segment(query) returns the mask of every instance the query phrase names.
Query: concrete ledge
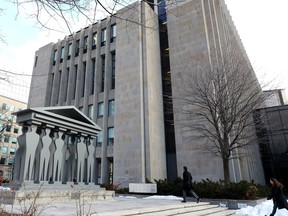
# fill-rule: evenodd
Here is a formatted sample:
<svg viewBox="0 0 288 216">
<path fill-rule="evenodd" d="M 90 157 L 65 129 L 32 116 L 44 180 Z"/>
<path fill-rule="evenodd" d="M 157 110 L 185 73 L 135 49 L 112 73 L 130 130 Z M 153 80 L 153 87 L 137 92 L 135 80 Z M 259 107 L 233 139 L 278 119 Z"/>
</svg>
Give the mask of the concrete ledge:
<svg viewBox="0 0 288 216">
<path fill-rule="evenodd" d="M 148 183 L 150 184 L 144 183 L 129 183 L 129 192 L 132 193 L 157 193 L 157 184 Z"/>
<path fill-rule="evenodd" d="M 252 206 L 253 207 L 265 201 L 267 199 L 265 198 L 264 198 L 256 200 L 239 200 L 221 199 L 206 199 L 204 198 L 200 201 L 209 202 L 211 204 L 216 204 L 222 207 L 227 207 L 229 209 L 238 209 L 243 208 L 248 206 Z"/>
</svg>

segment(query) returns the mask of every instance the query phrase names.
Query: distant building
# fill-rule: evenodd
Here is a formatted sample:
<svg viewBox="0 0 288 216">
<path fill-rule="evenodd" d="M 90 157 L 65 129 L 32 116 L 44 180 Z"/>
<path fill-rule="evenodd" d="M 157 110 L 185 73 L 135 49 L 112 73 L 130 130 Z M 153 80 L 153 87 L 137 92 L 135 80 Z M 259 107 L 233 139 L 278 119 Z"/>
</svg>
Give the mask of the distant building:
<svg viewBox="0 0 288 216">
<path fill-rule="evenodd" d="M 14 162 L 14 157 L 16 150 L 18 147 L 17 137 L 21 134 L 21 127 L 16 124 L 16 118 L 11 113 L 27 108 L 27 104 L 13 99 L 2 96 L 0 96 L 0 148 L 1 146 L 0 155 L 0 176 L 3 176 L 5 178 L 11 178 L 11 172 Z"/>
<path fill-rule="evenodd" d="M 269 96 L 265 102 L 265 106 L 268 107 L 279 106 L 283 105 L 288 104 L 288 96 L 285 89 L 277 89 L 273 90 L 267 90 L 263 92 Z"/>
<path fill-rule="evenodd" d="M 205 53 L 206 55 L 223 54 L 228 42 L 234 42 L 245 58 L 247 57 L 226 6 L 223 0 L 206 1 L 196 0 L 187 0 L 182 2 L 162 1 L 157 7 L 144 1 L 138 2 L 119 10 L 115 16 L 108 17 L 75 33 L 56 43 L 50 43 L 40 48 L 35 55 L 35 61 L 29 98 L 28 107 L 41 107 L 74 105 L 103 129 L 96 141 L 96 147 L 95 158 L 99 183 L 107 182 L 120 184 L 125 187 L 131 182 L 143 182 L 156 179 L 173 179 L 178 176 L 182 176 L 182 169 L 184 165 L 190 167 L 194 175 L 194 180 L 209 179 L 218 181 L 223 178 L 223 170 L 221 160 L 209 157 L 196 148 L 201 144 L 195 142 L 191 143 L 190 137 L 185 137 L 183 130 L 173 124 L 173 116 L 164 112 L 166 105 L 162 97 L 168 92 L 177 92 L 182 85 L 177 75 L 176 64 L 186 65 L 189 56 Z M 247 150 L 248 160 L 231 160 L 231 180 L 236 181 L 253 179 L 257 182 L 264 183 L 264 177 L 258 149 L 256 144 L 254 149 Z M 165 77 L 172 79 L 172 85 L 166 82 Z"/>
<path fill-rule="evenodd" d="M 280 180 L 288 187 L 288 120 L 287 122 L 288 114 L 288 105 L 281 105 L 277 106 L 273 106 L 259 109 L 254 112 L 254 117 L 256 124 L 257 134 L 259 141 L 260 150 L 265 174 L 266 181 L 268 182 L 270 177 L 275 177 Z"/>
</svg>

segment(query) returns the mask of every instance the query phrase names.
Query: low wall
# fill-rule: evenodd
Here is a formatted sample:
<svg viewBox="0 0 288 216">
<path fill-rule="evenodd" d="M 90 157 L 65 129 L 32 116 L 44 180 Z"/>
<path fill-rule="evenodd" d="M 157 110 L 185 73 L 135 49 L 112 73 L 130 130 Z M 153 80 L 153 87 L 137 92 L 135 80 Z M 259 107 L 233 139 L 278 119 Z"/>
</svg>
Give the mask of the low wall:
<svg viewBox="0 0 288 216">
<path fill-rule="evenodd" d="M 142 183 L 129 183 L 129 192 L 132 193 L 157 193 L 157 184 L 148 183 L 150 184 Z"/>
</svg>

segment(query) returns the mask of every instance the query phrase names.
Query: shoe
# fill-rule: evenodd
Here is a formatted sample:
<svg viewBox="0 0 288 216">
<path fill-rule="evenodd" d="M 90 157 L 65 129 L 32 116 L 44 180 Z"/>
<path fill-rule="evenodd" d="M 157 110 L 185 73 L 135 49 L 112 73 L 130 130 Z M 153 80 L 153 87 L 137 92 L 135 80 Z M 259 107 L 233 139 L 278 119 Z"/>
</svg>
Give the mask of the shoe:
<svg viewBox="0 0 288 216">
<path fill-rule="evenodd" d="M 185 203 L 187 202 L 184 200 L 180 202 Z"/>
<path fill-rule="evenodd" d="M 200 198 L 197 198 L 197 203 L 201 202 L 200 201 Z"/>
</svg>

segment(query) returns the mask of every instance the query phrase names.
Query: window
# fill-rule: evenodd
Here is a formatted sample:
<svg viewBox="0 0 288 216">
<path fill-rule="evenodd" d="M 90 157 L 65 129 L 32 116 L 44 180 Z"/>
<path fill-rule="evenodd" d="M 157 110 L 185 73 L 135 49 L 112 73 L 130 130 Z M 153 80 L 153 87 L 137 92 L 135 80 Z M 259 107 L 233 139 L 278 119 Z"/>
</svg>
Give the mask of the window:
<svg viewBox="0 0 288 216">
<path fill-rule="evenodd" d="M 93 117 L 93 105 L 88 105 L 88 116 L 91 120 Z"/>
<path fill-rule="evenodd" d="M 16 150 L 16 148 L 11 147 L 10 150 L 10 154 L 13 155 L 15 154 Z"/>
<path fill-rule="evenodd" d="M 113 145 L 114 143 L 114 127 L 110 127 L 109 129 L 108 127 L 108 140 L 107 145 Z"/>
<path fill-rule="evenodd" d="M 12 122 L 14 117 L 15 116 L 9 115 L 8 117 L 8 121 Z"/>
<path fill-rule="evenodd" d="M 6 110 L 7 109 L 7 105 L 8 104 L 4 103 L 2 105 L 2 110 Z"/>
<path fill-rule="evenodd" d="M 111 26 L 110 35 L 110 39 L 111 43 L 115 41 L 116 37 L 116 24 L 115 24 Z"/>
<path fill-rule="evenodd" d="M 101 34 L 101 46 L 105 46 L 106 42 L 106 28 L 104 29 L 102 29 Z"/>
<path fill-rule="evenodd" d="M 4 130 L 3 129 L 3 124 L 0 124 L 0 131 Z"/>
<path fill-rule="evenodd" d="M 63 90 L 64 98 L 64 102 L 68 101 L 67 100 L 67 93 L 68 95 L 67 91 L 69 82 L 69 73 L 70 69 L 69 66 L 66 70 L 65 85 L 65 86 Z"/>
<path fill-rule="evenodd" d="M 53 63 L 54 66 L 56 64 L 57 56 L 57 50 L 54 50 Z"/>
<path fill-rule="evenodd" d="M 86 62 L 83 62 L 83 74 L 82 75 L 83 77 L 82 84 L 83 82 L 82 87 L 82 97 L 84 97 L 85 91 L 85 86 L 86 72 L 87 67 L 86 66 Z"/>
<path fill-rule="evenodd" d="M 111 89 L 115 89 L 115 71 L 116 57 L 115 53 L 112 53 L 112 57 L 111 55 L 112 61 L 112 70 L 111 85 Z"/>
<path fill-rule="evenodd" d="M 9 143 L 10 139 L 10 136 L 9 135 L 5 135 L 4 140 L 4 142 Z"/>
<path fill-rule="evenodd" d="M 79 51 L 80 47 L 79 48 L 80 42 L 81 41 L 77 40 L 75 46 L 75 56 L 78 56 L 79 55 Z"/>
<path fill-rule="evenodd" d="M 105 55 L 101 56 L 101 61 L 102 65 L 101 68 L 102 72 L 101 83 L 101 92 L 104 92 L 104 88 L 105 78 Z"/>
<path fill-rule="evenodd" d="M 88 36 L 85 36 L 84 39 L 84 48 L 83 52 L 86 53 L 88 48 Z"/>
<path fill-rule="evenodd" d="M 4 146 L 2 146 L 2 154 L 7 154 L 8 150 L 8 147 Z"/>
<path fill-rule="evenodd" d="M 97 138 L 97 141 L 96 146 L 101 146 L 103 142 L 103 131 L 99 131 Z"/>
<path fill-rule="evenodd" d="M 0 161 L 0 164 L 5 164 L 6 162 L 6 158 L 4 158 L 2 157 Z"/>
<path fill-rule="evenodd" d="M 95 32 L 94 34 L 93 32 L 92 39 L 92 49 L 95 49 L 97 45 L 97 32 Z"/>
<path fill-rule="evenodd" d="M 68 48 L 68 54 L 67 59 L 69 60 L 71 58 L 72 52 L 72 43 L 69 43 Z"/>
<path fill-rule="evenodd" d="M 18 111 L 22 111 L 22 108 L 18 108 Z"/>
<path fill-rule="evenodd" d="M 109 100 L 108 105 L 108 116 L 114 116 L 114 100 Z"/>
<path fill-rule="evenodd" d="M 17 143 L 17 138 L 15 137 L 12 138 L 12 143 L 15 144 Z"/>
<path fill-rule="evenodd" d="M 72 99 L 75 99 L 76 95 L 77 81 L 77 75 L 78 65 L 74 65 L 74 77 L 73 81 L 74 83 L 73 88 L 74 86 L 73 91 L 72 97 L 73 95 Z"/>
<path fill-rule="evenodd" d="M 8 165 L 13 165 L 14 163 L 14 158 L 9 158 L 8 163 Z"/>
<path fill-rule="evenodd" d="M 101 102 L 99 103 L 98 104 L 98 110 L 97 117 L 99 118 L 103 117 L 104 113 L 104 104 L 105 103 Z"/>
<path fill-rule="evenodd" d="M 38 60 L 38 56 L 35 56 L 34 67 L 38 66 L 37 65 Z"/>
<path fill-rule="evenodd" d="M 11 131 L 11 125 L 7 125 L 6 127 L 6 131 L 9 132 Z"/>
<path fill-rule="evenodd" d="M 15 108 L 14 106 L 10 106 L 10 107 L 9 111 L 12 112 L 14 112 Z"/>
<path fill-rule="evenodd" d="M 63 62 L 64 54 L 64 47 L 61 48 L 60 58 L 60 62 Z"/>
<path fill-rule="evenodd" d="M 14 126 L 14 133 L 18 133 L 19 129 L 20 128 L 15 128 Z"/>
<path fill-rule="evenodd" d="M 91 82 L 90 91 L 90 95 L 93 95 L 94 93 L 94 86 L 95 82 L 94 81 L 95 77 L 95 73 L 96 61 L 94 57 L 92 60 L 92 62 L 91 79 L 90 84 Z"/>
<path fill-rule="evenodd" d="M 79 111 L 83 113 L 83 106 L 81 106 L 80 108 L 79 106 Z"/>
<path fill-rule="evenodd" d="M 59 105 L 60 101 L 60 95 L 61 97 L 60 90 L 61 86 L 62 72 L 60 69 L 59 72 L 58 85 L 57 83 L 58 91 L 57 90 L 58 95 L 57 102 Z"/>
<path fill-rule="evenodd" d="M 6 118 L 6 114 L 4 113 L 2 114 L 0 114 L 0 119 L 3 120 Z"/>
</svg>

